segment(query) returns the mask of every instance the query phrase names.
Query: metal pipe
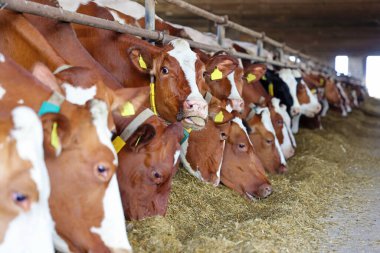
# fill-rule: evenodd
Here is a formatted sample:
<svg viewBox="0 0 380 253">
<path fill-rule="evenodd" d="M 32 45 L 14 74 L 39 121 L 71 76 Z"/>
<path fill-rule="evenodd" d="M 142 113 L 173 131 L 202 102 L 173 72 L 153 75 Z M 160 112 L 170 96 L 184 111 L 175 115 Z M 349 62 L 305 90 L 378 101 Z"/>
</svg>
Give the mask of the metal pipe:
<svg viewBox="0 0 380 253">
<path fill-rule="evenodd" d="M 59 8 L 49 6 L 28 1 L 12 0 L 0 0 L 0 5 L 4 4 L 6 9 L 18 12 L 26 13 L 58 20 L 65 22 L 69 22 L 118 32 L 131 34 L 137 36 L 157 41 L 161 41 L 165 44 L 178 37 L 166 35 L 162 32 L 154 31 L 149 31 L 128 25 L 123 25 L 117 22 L 102 19 L 82 14 L 69 12 Z M 246 54 L 239 53 L 235 53 L 226 48 L 220 46 L 218 47 L 205 44 L 189 40 L 185 40 L 188 41 L 191 47 L 201 49 L 212 52 L 215 52 L 223 50 L 228 52 L 233 56 L 256 61 L 268 62 L 274 65 L 282 67 L 284 66 L 284 64 L 276 61 L 267 61 L 266 59 Z M 289 65 L 289 67 L 296 68 L 296 66 Z"/>
<path fill-rule="evenodd" d="M 145 0 L 145 29 L 151 31 L 155 30 L 155 0 Z"/>
<path fill-rule="evenodd" d="M 217 40 L 219 45 L 223 47 L 224 46 L 225 32 L 225 26 L 220 24 L 218 24 L 217 27 Z"/>
<path fill-rule="evenodd" d="M 283 47 L 283 50 L 292 54 L 298 54 L 300 58 L 311 59 L 311 57 L 305 54 L 301 53 L 294 49 L 287 46 L 283 46 L 283 43 L 280 42 L 268 37 L 263 37 L 263 34 L 250 29 L 243 26 L 234 22 L 227 20 L 224 17 L 218 16 L 210 12 L 204 10 L 191 4 L 185 2 L 181 0 L 164 0 L 170 3 L 174 4 L 191 12 L 206 19 L 211 20 L 215 22 L 220 24 L 224 24 L 228 27 L 249 35 L 257 39 L 263 39 L 264 42 L 276 48 Z M 320 60 L 313 58 L 313 61 L 317 62 L 321 62 Z M 327 63 L 323 63 L 324 66 L 331 68 Z"/>
</svg>

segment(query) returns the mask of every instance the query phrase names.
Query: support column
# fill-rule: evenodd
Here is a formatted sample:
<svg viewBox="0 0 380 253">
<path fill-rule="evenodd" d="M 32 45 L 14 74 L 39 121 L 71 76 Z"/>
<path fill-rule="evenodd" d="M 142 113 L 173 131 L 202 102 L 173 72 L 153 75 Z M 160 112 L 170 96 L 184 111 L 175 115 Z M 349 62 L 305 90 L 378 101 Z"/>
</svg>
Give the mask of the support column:
<svg viewBox="0 0 380 253">
<path fill-rule="evenodd" d="M 348 68 L 349 74 L 353 76 L 354 77 L 361 79 L 363 81 L 365 80 L 366 68 L 366 56 L 360 55 L 355 55 L 353 56 L 349 56 L 349 64 Z"/>
</svg>

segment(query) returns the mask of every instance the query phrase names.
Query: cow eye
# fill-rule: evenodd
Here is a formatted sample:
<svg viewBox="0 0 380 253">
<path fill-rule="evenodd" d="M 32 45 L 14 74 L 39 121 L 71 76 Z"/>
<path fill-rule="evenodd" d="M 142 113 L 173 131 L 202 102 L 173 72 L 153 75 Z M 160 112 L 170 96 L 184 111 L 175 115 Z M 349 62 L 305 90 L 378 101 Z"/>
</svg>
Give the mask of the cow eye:
<svg viewBox="0 0 380 253">
<path fill-rule="evenodd" d="M 97 165 L 96 169 L 96 173 L 99 179 L 101 179 L 103 181 L 108 181 L 109 178 L 111 173 L 109 169 L 109 168 L 104 165 Z"/>
<path fill-rule="evenodd" d="M 166 74 L 165 75 L 169 73 L 169 71 L 167 67 L 162 67 L 161 70 L 162 74 Z"/>
<path fill-rule="evenodd" d="M 17 205 L 23 209 L 25 210 L 23 211 L 28 211 L 30 208 L 31 203 L 29 197 L 25 194 L 18 192 L 13 192 L 12 195 L 12 199 L 16 205 Z"/>
<path fill-rule="evenodd" d="M 273 143 L 273 140 L 267 139 L 266 138 L 266 143 L 270 145 Z"/>
<path fill-rule="evenodd" d="M 277 123 L 277 125 L 282 125 L 283 123 L 283 121 L 282 120 L 278 120 Z"/>
<path fill-rule="evenodd" d="M 240 150 L 245 150 L 246 146 L 244 143 L 239 143 L 238 146 Z"/>
</svg>

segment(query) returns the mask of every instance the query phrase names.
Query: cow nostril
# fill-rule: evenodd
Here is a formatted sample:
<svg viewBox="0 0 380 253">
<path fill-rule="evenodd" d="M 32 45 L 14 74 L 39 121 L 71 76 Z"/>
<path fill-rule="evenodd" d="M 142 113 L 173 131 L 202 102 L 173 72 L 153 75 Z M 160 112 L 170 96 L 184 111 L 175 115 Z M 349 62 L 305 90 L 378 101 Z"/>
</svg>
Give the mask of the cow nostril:
<svg viewBox="0 0 380 253">
<path fill-rule="evenodd" d="M 160 178 L 161 176 L 162 175 L 158 172 L 154 172 L 154 177 L 156 178 Z"/>
</svg>

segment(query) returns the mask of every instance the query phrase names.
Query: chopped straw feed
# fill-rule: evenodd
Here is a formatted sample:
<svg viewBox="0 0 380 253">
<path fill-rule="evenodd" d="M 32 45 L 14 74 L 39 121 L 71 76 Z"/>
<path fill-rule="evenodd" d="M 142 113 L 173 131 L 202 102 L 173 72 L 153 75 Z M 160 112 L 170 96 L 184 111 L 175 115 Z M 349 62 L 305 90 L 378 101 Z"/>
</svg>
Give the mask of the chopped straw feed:
<svg viewBox="0 0 380 253">
<path fill-rule="evenodd" d="M 377 170 L 380 163 L 380 141 L 380 103 L 374 100 L 370 100 L 360 109 L 355 110 L 346 118 L 341 117 L 339 113 L 330 111 L 328 116 L 323 119 L 324 130 L 312 130 L 302 129 L 296 137 L 298 147 L 296 157 L 289 159 L 289 173 L 270 177 L 274 191 L 267 199 L 249 201 L 224 186 L 214 187 L 200 182 L 181 168 L 175 177 L 169 205 L 166 217 L 156 217 L 137 222 L 128 222 L 129 238 L 135 252 L 301 252 L 320 251 L 329 239 L 325 230 L 330 224 L 325 218 L 338 205 L 350 206 L 355 199 L 348 197 L 362 185 L 371 182 L 371 177 L 359 171 L 370 170 Z"/>
</svg>

